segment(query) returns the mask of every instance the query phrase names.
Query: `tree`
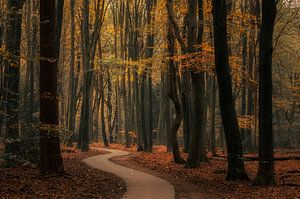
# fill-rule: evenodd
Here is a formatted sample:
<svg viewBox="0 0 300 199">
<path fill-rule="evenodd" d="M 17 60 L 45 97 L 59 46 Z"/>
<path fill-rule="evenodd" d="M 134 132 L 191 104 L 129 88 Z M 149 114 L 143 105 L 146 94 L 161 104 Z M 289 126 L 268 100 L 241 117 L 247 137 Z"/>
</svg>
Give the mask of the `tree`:
<svg viewBox="0 0 300 199">
<path fill-rule="evenodd" d="M 193 68 L 191 71 L 192 95 L 192 106 L 193 114 L 192 130 L 189 151 L 189 155 L 186 163 L 186 167 L 190 168 L 194 168 L 199 166 L 201 161 L 206 161 L 207 159 L 205 152 L 204 139 L 204 128 L 203 126 L 205 118 L 204 116 L 205 112 L 204 108 L 205 98 L 205 86 L 204 71 L 197 71 Z M 195 44 L 201 45 L 202 43 L 204 31 L 204 23 L 203 4 L 203 0 L 189 0 L 188 11 L 189 9 L 188 18 L 188 47 L 189 53 L 193 53 L 200 50 L 195 48 Z M 199 22 L 198 29 L 197 26 L 197 10 L 198 12 Z M 190 63 L 193 65 L 194 63 Z"/>
<path fill-rule="evenodd" d="M 78 148 L 84 151 L 89 151 L 89 135 L 92 130 L 92 102 L 93 84 L 93 80 L 94 74 L 93 70 L 95 67 L 95 56 L 98 42 L 100 37 L 100 33 L 106 11 L 106 5 L 104 0 L 96 0 L 94 10 L 95 15 L 93 24 L 90 24 L 90 17 L 93 13 L 90 16 L 90 2 L 87 0 L 83 1 L 82 11 L 83 15 L 81 31 L 81 49 L 83 68 L 83 90 L 80 119 L 79 134 Z M 90 31 L 90 27 L 93 27 L 93 31 Z M 101 53 L 101 47 L 99 50 Z"/>
<path fill-rule="evenodd" d="M 181 105 L 183 117 L 185 135 L 185 139 L 188 143 L 189 147 L 189 155 L 188 159 L 186 163 L 186 167 L 191 168 L 199 166 L 200 161 L 206 161 L 204 144 L 203 140 L 204 108 L 204 101 L 205 97 L 204 90 L 205 90 L 204 73 L 200 71 L 194 71 L 195 69 L 191 70 L 188 68 L 184 68 L 182 76 L 182 92 Z M 202 40 L 204 28 L 203 23 L 204 18 L 203 13 L 203 1 L 190 0 L 188 3 L 187 28 L 187 44 L 185 43 L 183 38 L 180 34 L 180 30 L 176 22 L 174 17 L 172 5 L 173 1 L 168 0 L 166 6 L 167 4 L 168 15 L 170 23 L 171 24 L 176 38 L 180 45 L 183 52 L 187 57 L 192 56 L 193 53 L 197 52 L 196 45 L 202 45 Z M 193 111 L 190 110 L 190 101 L 188 96 L 187 96 L 190 85 L 190 78 L 192 81 L 192 105 Z M 192 133 L 189 133 L 190 129 L 190 113 L 193 112 Z M 197 13 L 198 15 L 200 24 L 198 28 L 197 24 Z M 195 63 L 190 63 L 191 67 L 195 65 Z M 189 138 L 191 135 L 191 139 Z"/>
<path fill-rule="evenodd" d="M 190 97 L 191 93 L 190 70 L 189 68 L 185 68 L 182 72 L 181 85 L 182 83 L 181 96 L 181 101 L 183 120 L 184 145 L 184 151 L 188 152 L 189 150 L 191 131 L 191 101 Z M 185 37 L 186 37 L 185 32 L 186 32 L 185 28 L 189 25 L 188 29 L 191 29 L 191 25 L 192 26 L 196 26 L 193 24 L 187 24 L 185 23 L 189 21 L 185 19 L 185 21 L 183 33 L 181 36 L 181 31 L 177 23 L 176 24 L 175 16 L 173 12 L 173 0 L 167 0 L 166 4 L 168 13 L 168 18 L 174 30 L 174 33 L 175 37 L 179 43 L 182 51 L 184 54 L 191 53 L 190 50 L 184 41 Z M 188 10 L 188 17 L 192 16 L 192 18 L 196 16 Z M 194 2 L 188 4 L 188 5 L 197 6 L 196 1 Z M 189 38 L 190 42 L 196 39 L 192 38 L 194 39 Z"/>
<path fill-rule="evenodd" d="M 228 158 L 228 171 L 226 179 L 228 180 L 249 179 L 245 171 L 243 157 L 243 153 L 239 129 L 236 113 L 233 100 L 232 89 L 232 84 L 230 72 L 229 62 L 228 55 L 227 30 L 227 15 L 226 0 L 213 0 L 213 11 L 214 36 L 215 58 L 216 72 L 217 76 L 219 91 L 219 99 L 222 119 L 226 141 L 227 150 Z"/>
<path fill-rule="evenodd" d="M 262 22 L 260 32 L 260 40 L 259 44 L 260 48 L 259 59 L 259 167 L 257 175 L 253 184 L 265 186 L 270 185 L 275 185 L 274 174 L 273 142 L 272 119 L 272 65 L 273 43 L 273 37 L 274 27 L 276 15 L 276 0 L 266 0 L 262 2 Z"/>
<path fill-rule="evenodd" d="M 6 50 L 7 57 L 6 58 L 4 71 L 5 75 L 4 80 L 4 85 L 5 93 L 4 93 L 6 104 L 6 116 L 7 114 L 6 123 L 6 138 L 5 153 L 9 155 L 20 155 L 19 130 L 19 92 L 20 70 L 20 54 L 21 36 L 22 16 L 22 12 L 20 12 L 25 2 L 25 0 L 20 1 L 16 0 L 7 0 L 7 8 L 8 12 L 7 17 L 8 21 L 7 24 L 5 40 Z M 7 160 L 7 164 L 11 161 Z"/>
<path fill-rule="evenodd" d="M 178 90 L 177 81 L 178 77 L 177 74 L 176 66 L 172 57 L 174 57 L 175 53 L 175 39 L 173 33 L 172 24 L 171 26 L 170 21 L 168 25 L 168 29 L 167 38 L 168 42 L 169 58 L 170 56 L 168 71 L 169 80 L 168 85 L 168 89 L 167 87 L 169 98 L 173 101 L 175 108 L 175 117 L 170 130 L 169 134 L 170 142 L 172 149 L 173 154 L 174 162 L 179 164 L 183 164 L 185 163 L 184 159 L 180 156 L 180 152 L 177 139 L 177 133 L 183 119 L 181 108 L 180 99 L 179 101 Z"/>
<path fill-rule="evenodd" d="M 53 174 L 63 172 L 64 168 L 60 151 L 60 146 L 59 131 L 58 127 L 59 123 L 58 118 L 58 106 L 57 81 L 58 55 L 56 45 L 56 36 L 55 31 L 57 30 L 56 23 L 56 5 L 55 1 L 49 0 L 40 1 L 40 57 L 41 55 L 40 64 L 40 134 L 40 154 L 39 169 L 41 174 Z"/>
<path fill-rule="evenodd" d="M 148 32 L 146 40 L 146 47 L 145 58 L 147 59 L 151 59 L 148 61 L 147 68 L 148 72 L 147 73 L 147 82 L 146 86 L 147 94 L 148 99 L 146 107 L 145 107 L 148 114 L 147 121 L 147 127 L 148 143 L 148 147 L 147 151 L 152 153 L 153 144 L 153 140 L 152 136 L 153 132 L 153 102 L 152 98 L 153 93 L 152 88 L 152 59 L 154 52 L 154 39 L 155 37 L 153 31 L 153 22 L 155 19 L 152 13 L 154 11 L 157 1 L 155 0 L 147 0 L 146 3 L 147 22 Z"/>
<path fill-rule="evenodd" d="M 32 127 L 38 122 L 34 119 L 33 114 L 38 108 L 36 101 L 35 94 L 35 83 L 36 81 L 35 72 L 37 64 L 37 52 L 38 42 L 37 38 L 38 34 L 39 21 L 38 16 L 34 15 L 36 14 L 39 7 L 37 0 L 31 1 L 26 1 L 26 26 L 25 30 L 27 42 L 26 53 L 27 60 L 26 61 L 26 70 L 24 83 L 23 90 L 23 100 L 19 103 L 22 103 L 22 107 L 20 109 L 20 117 L 22 121 L 20 125 L 21 126 L 20 133 L 21 137 L 22 149 L 24 153 L 24 158 L 32 163 L 38 163 L 38 155 L 37 151 L 39 146 L 38 147 L 38 142 L 37 129 Z"/>
<path fill-rule="evenodd" d="M 81 112 L 79 132 L 79 137 L 78 148 L 82 150 L 83 151 L 88 151 L 89 149 L 89 141 L 90 123 L 91 107 L 90 109 L 91 101 L 91 95 L 92 91 L 91 88 L 92 84 L 91 79 L 92 78 L 90 74 L 92 73 L 91 69 L 90 60 L 90 55 L 89 50 L 90 46 L 90 42 L 89 19 L 89 2 L 88 0 L 84 0 L 83 3 L 83 10 L 82 33 L 82 61 L 84 70 L 83 79 L 83 91 Z"/>
<path fill-rule="evenodd" d="M 73 136 L 75 129 L 76 104 L 76 100 L 77 88 L 75 91 L 76 86 L 75 83 L 75 0 L 70 0 L 70 8 L 71 14 L 70 12 L 71 24 L 71 46 L 70 65 L 70 74 L 69 85 L 70 89 L 69 106 L 69 118 L 68 125 L 69 123 L 68 129 L 71 133 L 73 135 L 69 135 L 67 146 L 72 146 L 73 144 Z"/>
</svg>

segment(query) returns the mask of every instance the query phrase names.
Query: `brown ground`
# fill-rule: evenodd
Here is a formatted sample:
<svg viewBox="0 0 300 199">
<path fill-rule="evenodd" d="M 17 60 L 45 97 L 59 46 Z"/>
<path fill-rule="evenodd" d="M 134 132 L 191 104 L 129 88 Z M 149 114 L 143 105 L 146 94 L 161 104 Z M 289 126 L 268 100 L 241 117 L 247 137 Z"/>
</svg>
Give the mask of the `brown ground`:
<svg viewBox="0 0 300 199">
<path fill-rule="evenodd" d="M 120 178 L 108 173 L 93 169 L 81 162 L 81 160 L 87 157 L 93 156 L 102 153 L 97 151 L 92 151 L 88 153 L 81 153 L 66 149 L 64 149 L 65 153 L 63 154 L 65 169 L 68 175 L 62 176 L 53 176 L 43 177 L 39 175 L 36 170 L 28 168 L 0 169 L 0 194 L 1 198 L 61 198 L 84 199 L 99 198 L 116 199 L 121 198 L 126 191 L 125 183 Z"/>
<path fill-rule="evenodd" d="M 187 169 L 180 165 L 175 165 L 173 162 L 171 153 L 166 153 L 164 147 L 157 147 L 154 154 L 134 152 L 129 157 L 114 158 L 113 161 L 119 164 L 129 167 L 144 171 L 168 180 L 175 186 L 177 194 L 177 198 L 228 198 L 232 199 L 237 198 L 261 198 L 263 199 L 268 198 L 272 199 L 279 198 L 293 199 L 294 198 L 300 198 L 300 161 L 280 161 L 276 162 L 275 167 L 277 186 L 264 188 L 256 187 L 251 185 L 251 182 L 229 182 L 224 180 L 226 172 L 227 162 L 220 160 L 211 160 L 207 163 L 203 163 L 200 168 L 194 169 Z M 254 178 L 257 170 L 258 162 L 254 161 L 246 162 L 246 168 L 249 175 L 252 179 Z M 119 146 L 112 146 L 113 148 L 126 150 Z M 135 149 L 128 149 L 132 152 Z M 186 158 L 186 153 L 182 155 Z M 280 154 L 276 154 L 278 157 Z"/>
</svg>

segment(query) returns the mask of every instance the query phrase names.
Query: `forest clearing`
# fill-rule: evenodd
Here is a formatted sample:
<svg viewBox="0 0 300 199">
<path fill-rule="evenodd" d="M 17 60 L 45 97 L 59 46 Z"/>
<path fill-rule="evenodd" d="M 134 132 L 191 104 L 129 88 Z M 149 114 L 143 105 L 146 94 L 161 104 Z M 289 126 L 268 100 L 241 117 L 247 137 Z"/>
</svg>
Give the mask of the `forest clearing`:
<svg viewBox="0 0 300 199">
<path fill-rule="evenodd" d="M 254 198 L 287 199 L 300 198 L 300 0 L 0 0 L 0 198 L 64 198 L 151 199 Z"/>
</svg>

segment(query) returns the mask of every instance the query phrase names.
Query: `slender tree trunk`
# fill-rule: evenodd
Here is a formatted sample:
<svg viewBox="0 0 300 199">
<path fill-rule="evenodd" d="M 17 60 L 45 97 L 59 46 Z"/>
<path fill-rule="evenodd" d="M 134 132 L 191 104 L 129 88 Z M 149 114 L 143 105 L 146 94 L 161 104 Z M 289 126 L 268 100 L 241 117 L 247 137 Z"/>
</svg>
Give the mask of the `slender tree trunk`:
<svg viewBox="0 0 300 199">
<path fill-rule="evenodd" d="M 26 71 L 25 78 L 23 93 L 23 102 L 22 113 L 19 115 L 22 115 L 22 121 L 20 125 L 21 127 L 21 133 L 20 131 L 21 137 L 22 149 L 24 156 L 24 158 L 32 163 L 38 163 L 38 156 L 37 152 L 38 144 L 37 133 L 36 128 L 33 128 L 33 124 L 34 88 L 34 70 L 36 63 L 35 59 L 36 57 L 36 48 L 38 42 L 36 36 L 37 38 L 37 17 L 31 17 L 36 13 L 37 3 L 34 1 L 27 1 L 26 8 L 27 13 L 26 20 L 27 53 Z"/>
<path fill-rule="evenodd" d="M 103 69 L 101 66 L 101 72 L 102 70 L 100 78 L 101 99 L 101 126 L 102 136 L 105 147 L 109 147 L 109 145 L 106 133 L 105 116 L 105 112 L 104 108 L 105 110 L 104 104 L 105 106 L 104 93 L 104 88 L 103 73 L 104 75 L 103 70 Z"/>
<path fill-rule="evenodd" d="M 106 71 L 107 79 L 108 77 L 107 82 L 107 114 L 108 126 L 109 140 L 110 144 L 113 140 L 113 133 L 112 118 L 113 114 L 112 109 L 112 101 L 111 103 L 112 97 L 112 79 L 111 75 L 109 71 L 109 68 L 107 68 Z"/>
<path fill-rule="evenodd" d="M 210 110 L 212 112 L 210 113 L 211 119 L 211 150 L 214 156 L 215 154 L 216 156 L 216 132 L 215 128 L 216 110 L 216 93 L 217 87 L 215 78 L 213 76 L 212 81 L 213 81 L 212 90 L 212 94 Z"/>
<path fill-rule="evenodd" d="M 0 106 L 0 111 L 1 109 L 0 118 L 0 136 L 2 136 L 2 129 L 4 125 L 5 112 L 4 97 L 4 63 L 5 65 L 4 61 L 3 56 L 4 55 L 0 54 L 0 76 L 1 74 L 0 81 L 0 101 L 1 99 Z M 4 44 L 5 34 L 5 12 L 4 14 L 5 1 L 1 1 L 0 4 L 1 9 L 0 10 L 0 48 L 2 48 Z"/>
<path fill-rule="evenodd" d="M 73 135 L 75 130 L 75 126 L 76 106 L 76 96 L 77 90 L 75 90 L 75 0 L 70 0 L 70 7 L 71 15 L 70 13 L 71 24 L 71 28 L 70 26 L 71 32 L 71 40 L 70 69 L 70 74 L 69 85 L 70 89 L 69 106 L 69 124 L 68 128 L 70 133 L 67 144 L 69 147 L 73 146 Z"/>
<path fill-rule="evenodd" d="M 145 98 L 146 80 L 146 74 L 142 74 L 140 86 L 140 106 L 141 128 L 142 135 L 144 146 L 144 148 L 145 152 L 148 148 L 148 138 L 146 126 L 146 119 L 145 106 L 146 96 Z"/>
<path fill-rule="evenodd" d="M 194 168 L 199 166 L 201 161 L 205 161 L 207 160 L 205 152 L 204 139 L 203 133 L 204 127 L 203 128 L 205 116 L 204 118 L 205 110 L 204 111 L 205 96 L 205 86 L 204 71 L 191 71 L 192 89 L 192 95 L 193 125 L 192 129 L 190 145 L 188 158 L 186 164 L 186 168 Z M 204 28 L 203 1 L 189 0 L 188 5 L 188 49 L 190 53 L 196 52 L 195 46 L 196 44 L 201 45 L 202 43 Z M 198 38 L 197 37 L 197 3 L 198 5 L 199 15 L 199 19 Z"/>
<path fill-rule="evenodd" d="M 99 116 L 101 100 L 102 97 L 98 88 L 95 88 L 96 92 L 95 103 L 95 114 L 94 112 L 95 116 L 94 121 L 95 121 L 94 123 L 95 127 L 93 128 L 96 128 L 92 131 L 94 132 L 93 135 L 93 141 L 98 142 L 99 140 Z M 98 78 L 95 78 L 98 80 L 95 80 L 95 85 L 99 85 Z"/>
<path fill-rule="evenodd" d="M 84 78 L 83 91 L 83 98 L 82 102 L 81 115 L 79 131 L 79 138 L 80 140 L 78 144 L 78 148 L 82 151 L 88 151 L 89 149 L 89 142 L 90 122 L 91 112 L 90 114 L 91 90 L 91 73 L 92 75 L 90 60 L 90 55 L 89 48 L 90 50 L 89 21 L 89 0 L 84 0 L 83 3 L 83 9 L 82 42 L 82 57 L 84 69 L 83 80 Z"/>
<path fill-rule="evenodd" d="M 254 182 L 257 185 L 266 186 L 271 185 L 275 185 L 274 174 L 273 142 L 272 119 L 272 65 L 273 43 L 273 37 L 274 27 L 276 15 L 276 0 L 266 0 L 262 2 L 262 21 L 260 33 L 260 38 L 259 69 L 259 167 L 257 175 Z"/>
<path fill-rule="evenodd" d="M 177 133 L 180 126 L 183 120 L 180 103 L 178 93 L 176 81 L 177 77 L 175 76 L 177 75 L 174 61 L 170 59 L 169 64 L 169 79 L 168 90 L 168 94 L 170 98 L 173 102 L 175 106 L 175 119 L 174 119 L 169 133 L 170 143 L 172 147 L 174 162 L 179 164 L 183 164 L 186 162 L 181 157 L 177 139 Z M 172 32 L 171 24 L 169 24 L 168 27 L 168 33 L 167 37 L 168 41 L 169 57 L 174 57 L 175 53 L 175 39 Z"/>
<path fill-rule="evenodd" d="M 232 84 L 230 72 L 228 55 L 227 30 L 226 18 L 227 18 L 226 4 L 225 0 L 213 0 L 213 11 L 214 33 L 215 56 L 216 68 L 216 72 L 218 81 L 219 91 L 219 99 L 223 124 L 226 140 L 227 149 L 228 157 L 228 171 L 226 179 L 229 180 L 248 179 L 244 166 L 242 145 L 241 142 L 239 128 L 234 105 L 232 91 Z"/>
<path fill-rule="evenodd" d="M 6 134 L 5 136 L 7 141 L 5 147 L 5 153 L 9 156 L 16 155 L 20 155 L 19 128 L 19 92 L 20 70 L 20 52 L 21 38 L 22 16 L 22 12 L 21 10 L 24 4 L 24 0 L 20 1 L 14 0 L 7 0 L 7 8 L 8 12 L 7 17 L 8 21 L 7 24 L 5 40 L 6 48 L 6 53 L 8 56 L 6 59 L 4 69 L 4 98 L 6 102 L 5 106 L 6 108 Z M 14 164 L 14 160 L 13 160 L 8 157 L 6 161 L 7 164 Z"/>
<path fill-rule="evenodd" d="M 248 63 L 247 59 L 248 51 L 248 43 L 247 30 L 243 31 L 241 35 L 242 41 L 242 60 L 243 58 L 242 64 L 242 68 L 243 74 L 245 74 L 242 78 L 242 87 L 241 110 L 241 116 L 245 116 L 247 113 L 246 107 L 247 105 L 247 95 L 246 78 L 245 76 L 248 76 L 249 78 L 249 74 L 247 75 L 247 67 Z M 248 127 L 244 128 L 242 126 L 241 131 L 241 138 L 244 149 L 244 151 L 249 152 L 249 140 L 251 140 L 251 139 L 247 133 L 247 131 Z M 249 4 L 247 1 L 244 1 L 242 5 L 241 3 L 241 9 L 243 13 L 246 13 L 246 10 Z M 244 25 L 244 23 L 241 24 Z M 250 76 L 251 78 L 251 73 Z M 250 128 L 251 130 L 251 125 Z"/>
<path fill-rule="evenodd" d="M 158 136 L 157 137 L 157 143 L 162 145 L 165 144 L 165 138 L 166 134 L 165 127 L 165 122 L 168 118 L 166 115 L 166 111 L 167 107 L 166 106 L 166 102 L 168 99 L 167 93 L 165 87 L 166 89 L 166 76 L 164 71 L 162 71 L 161 74 L 160 93 L 161 93 L 160 106 L 159 104 L 160 109 L 158 121 L 157 132 Z"/>
<path fill-rule="evenodd" d="M 147 65 L 147 76 L 146 74 L 147 84 L 146 82 L 147 87 L 145 88 L 147 91 L 148 100 L 146 101 L 148 102 L 147 111 L 148 116 L 146 117 L 147 119 L 147 124 L 148 146 L 147 150 L 148 152 L 152 152 L 153 144 L 153 136 L 152 138 L 153 132 L 153 104 L 152 97 L 153 99 L 152 82 L 152 60 L 150 60 L 148 64 Z M 156 0 L 147 0 L 146 3 L 146 9 L 148 32 L 146 40 L 146 50 L 145 55 L 146 59 L 151 59 L 152 59 L 154 52 L 154 39 L 155 39 L 153 27 L 153 23 L 155 19 L 155 15 L 152 12 L 153 10 L 156 6 Z"/>
</svg>

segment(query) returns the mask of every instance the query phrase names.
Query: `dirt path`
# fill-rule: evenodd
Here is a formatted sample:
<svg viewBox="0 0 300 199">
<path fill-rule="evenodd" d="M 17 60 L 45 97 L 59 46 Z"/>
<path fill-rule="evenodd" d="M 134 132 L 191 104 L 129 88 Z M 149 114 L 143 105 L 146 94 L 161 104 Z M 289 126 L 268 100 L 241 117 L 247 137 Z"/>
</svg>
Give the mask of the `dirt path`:
<svg viewBox="0 0 300 199">
<path fill-rule="evenodd" d="M 122 178 L 126 182 L 127 190 L 124 196 L 125 199 L 175 199 L 175 191 L 173 186 L 167 181 L 143 172 L 127 168 L 116 164 L 108 160 L 111 158 L 119 156 L 125 156 L 130 154 L 123 151 L 108 149 L 100 149 L 102 150 L 110 152 L 110 154 L 96 156 L 85 159 L 82 161 L 90 166 L 106 172 L 112 173 Z"/>
</svg>

